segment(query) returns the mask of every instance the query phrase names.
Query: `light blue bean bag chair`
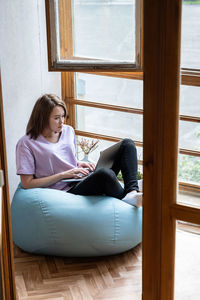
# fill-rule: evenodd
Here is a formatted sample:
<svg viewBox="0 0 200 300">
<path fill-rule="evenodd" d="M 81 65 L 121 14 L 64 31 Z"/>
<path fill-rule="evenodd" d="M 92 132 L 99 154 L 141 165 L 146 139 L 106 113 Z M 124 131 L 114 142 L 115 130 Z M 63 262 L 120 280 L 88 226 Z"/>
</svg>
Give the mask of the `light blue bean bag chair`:
<svg viewBox="0 0 200 300">
<path fill-rule="evenodd" d="M 12 226 L 13 240 L 16 245 L 25 251 L 37 254 L 44 254 L 48 255 L 78 257 L 111 255 L 120 253 L 129 250 L 141 242 L 142 232 L 142 208 L 136 208 L 115 198 L 106 196 L 79 196 L 68 193 L 62 191 L 45 188 L 23 189 L 20 184 L 15 193 L 11 206 Z"/>
</svg>

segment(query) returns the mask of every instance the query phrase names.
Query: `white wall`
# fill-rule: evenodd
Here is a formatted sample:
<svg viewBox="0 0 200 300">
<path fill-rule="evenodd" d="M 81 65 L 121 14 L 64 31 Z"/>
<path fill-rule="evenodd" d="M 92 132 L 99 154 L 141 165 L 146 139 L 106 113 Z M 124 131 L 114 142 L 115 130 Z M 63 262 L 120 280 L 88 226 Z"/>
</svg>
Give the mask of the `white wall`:
<svg viewBox="0 0 200 300">
<path fill-rule="evenodd" d="M 48 72 L 47 57 L 46 31 L 45 8 L 45 0 L 0 0 L 0 60 L 2 80 L 2 85 L 4 109 L 5 127 L 7 155 L 8 170 L 10 193 L 11 199 L 19 181 L 19 176 L 16 175 L 15 158 L 15 147 L 19 138 L 25 134 L 25 129 L 33 106 L 38 97 L 45 93 L 54 93 L 61 96 L 61 78 L 60 73 Z"/>
</svg>

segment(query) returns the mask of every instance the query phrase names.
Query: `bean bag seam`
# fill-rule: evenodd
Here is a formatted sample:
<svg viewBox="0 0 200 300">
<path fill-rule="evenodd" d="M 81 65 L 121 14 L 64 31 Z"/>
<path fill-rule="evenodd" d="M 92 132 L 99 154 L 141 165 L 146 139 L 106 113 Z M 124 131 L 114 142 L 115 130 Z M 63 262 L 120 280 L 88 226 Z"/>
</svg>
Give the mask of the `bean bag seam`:
<svg viewBox="0 0 200 300">
<path fill-rule="evenodd" d="M 115 209 L 115 205 L 113 205 L 113 200 L 112 203 L 114 211 L 114 235 L 113 244 L 117 243 L 116 242 L 116 220 Z"/>
<path fill-rule="evenodd" d="M 120 230 L 119 217 L 119 213 L 120 212 L 116 211 L 116 207 L 115 206 L 114 201 L 112 201 L 114 212 L 114 236 L 113 243 L 116 244 L 117 239 L 118 241 L 118 237 L 120 234 Z"/>
</svg>

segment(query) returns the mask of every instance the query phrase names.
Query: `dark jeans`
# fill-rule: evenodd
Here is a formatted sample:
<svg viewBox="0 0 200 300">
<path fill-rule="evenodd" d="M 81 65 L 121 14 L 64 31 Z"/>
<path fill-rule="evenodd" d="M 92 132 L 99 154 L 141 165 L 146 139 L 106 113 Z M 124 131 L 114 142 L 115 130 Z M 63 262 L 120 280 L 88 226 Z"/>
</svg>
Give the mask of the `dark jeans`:
<svg viewBox="0 0 200 300">
<path fill-rule="evenodd" d="M 130 139 L 123 139 L 120 146 L 118 151 L 116 154 L 113 165 L 111 169 L 105 168 L 101 168 L 97 169 L 94 173 L 90 174 L 87 178 L 80 182 L 74 185 L 68 192 L 79 195 L 101 195 L 103 194 L 121 199 L 129 192 L 133 190 L 139 191 L 137 177 L 137 151 L 134 142 Z M 124 188 L 122 187 L 117 178 L 117 176 L 120 170 L 121 170 L 124 182 Z"/>
</svg>

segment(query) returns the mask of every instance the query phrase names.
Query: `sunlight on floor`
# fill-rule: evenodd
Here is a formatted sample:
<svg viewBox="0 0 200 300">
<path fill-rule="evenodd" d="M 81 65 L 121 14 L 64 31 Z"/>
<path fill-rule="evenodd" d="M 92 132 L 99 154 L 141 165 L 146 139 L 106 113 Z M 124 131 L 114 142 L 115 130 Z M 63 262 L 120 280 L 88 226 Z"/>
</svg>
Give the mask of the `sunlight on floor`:
<svg viewBox="0 0 200 300">
<path fill-rule="evenodd" d="M 196 234 L 177 229 L 176 236 L 176 249 L 175 272 L 175 300 L 189 300 L 187 299 L 196 300 L 200 300 L 200 267 L 199 269 L 200 263 L 200 256 L 199 252 L 200 246 L 200 228 L 199 230 L 199 234 Z"/>
<path fill-rule="evenodd" d="M 189 300 L 187 299 L 196 300 L 200 299 L 200 261 L 200 251 L 199 253 L 200 245 L 200 225 L 192 224 L 185 222 L 181 222 L 177 222 L 176 239 L 176 248 L 175 271 L 175 296 L 174 300 Z M 178 200 L 179 204 L 187 205 L 191 206 L 200 207 L 200 195 L 192 193 L 178 192 Z"/>
</svg>

